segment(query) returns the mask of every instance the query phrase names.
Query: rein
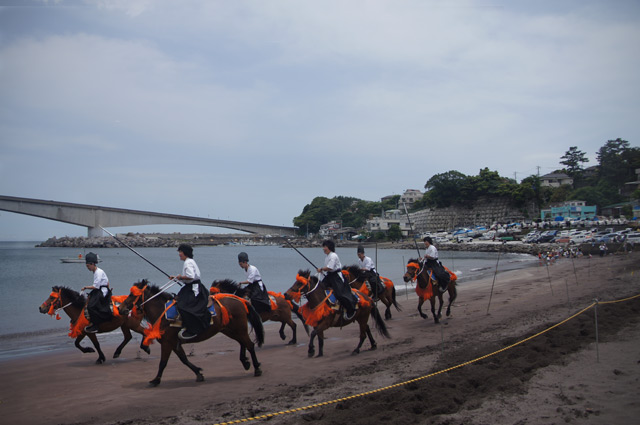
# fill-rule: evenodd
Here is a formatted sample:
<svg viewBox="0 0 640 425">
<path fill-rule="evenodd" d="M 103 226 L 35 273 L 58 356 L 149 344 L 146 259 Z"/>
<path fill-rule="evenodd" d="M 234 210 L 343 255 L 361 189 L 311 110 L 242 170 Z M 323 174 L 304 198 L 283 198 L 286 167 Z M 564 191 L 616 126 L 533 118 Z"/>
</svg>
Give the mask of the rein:
<svg viewBox="0 0 640 425">
<path fill-rule="evenodd" d="M 61 296 L 61 289 L 58 289 L 58 292 L 52 292 L 49 296 L 56 299 L 56 301 L 51 303 L 50 306 L 49 311 L 46 313 L 51 316 L 55 315 L 56 316 L 56 320 L 60 320 L 59 312 L 69 306 L 74 302 L 70 302 L 63 306 L 62 307 Z M 54 308 L 56 302 L 59 303 L 60 307 L 54 310 L 55 306 Z"/>
<path fill-rule="evenodd" d="M 407 269 L 415 269 L 414 275 L 411 280 L 414 282 L 418 279 L 417 278 L 424 270 L 425 262 L 423 265 L 419 265 L 421 264 L 414 262 L 410 262 L 412 263 L 407 264 Z"/>
</svg>

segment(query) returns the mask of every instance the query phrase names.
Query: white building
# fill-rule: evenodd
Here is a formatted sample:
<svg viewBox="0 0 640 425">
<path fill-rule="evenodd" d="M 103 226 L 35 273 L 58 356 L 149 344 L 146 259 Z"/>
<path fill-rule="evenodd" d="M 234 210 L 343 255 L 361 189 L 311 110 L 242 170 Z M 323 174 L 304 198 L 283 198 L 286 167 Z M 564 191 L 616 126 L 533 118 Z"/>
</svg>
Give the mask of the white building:
<svg viewBox="0 0 640 425">
<path fill-rule="evenodd" d="M 416 202 L 422 198 L 424 194 L 422 191 L 413 189 L 407 189 L 401 196 L 399 202 L 400 207 L 404 208 L 403 205 L 406 204 L 407 210 Z"/>
<path fill-rule="evenodd" d="M 376 217 L 367 221 L 366 224 L 367 231 L 371 233 L 380 232 L 387 232 L 393 224 L 397 224 L 399 227 L 403 236 L 409 236 L 411 229 L 411 227 L 405 213 L 398 209 L 391 210 L 384 211 L 384 217 Z"/>
</svg>

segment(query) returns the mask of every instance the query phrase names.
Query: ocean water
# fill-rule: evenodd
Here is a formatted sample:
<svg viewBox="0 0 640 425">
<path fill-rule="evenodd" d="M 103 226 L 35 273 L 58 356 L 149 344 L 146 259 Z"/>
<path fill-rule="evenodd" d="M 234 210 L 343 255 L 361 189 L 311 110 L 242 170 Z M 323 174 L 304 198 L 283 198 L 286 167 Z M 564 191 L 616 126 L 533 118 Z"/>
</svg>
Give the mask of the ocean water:
<svg viewBox="0 0 640 425">
<path fill-rule="evenodd" d="M 73 347 L 73 340 L 68 337 L 69 320 L 65 313 L 60 311 L 61 321 L 40 313 L 37 308 L 49 297 L 52 286 L 65 286 L 77 290 L 92 283 L 93 276 L 83 263 L 61 263 L 60 258 L 77 256 L 91 251 L 97 253 L 103 261 L 98 265 L 107 273 L 114 295 L 127 294 L 133 283 L 144 278 L 158 285 L 166 283 L 168 279 L 154 267 L 126 248 L 85 250 L 74 248 L 35 248 L 36 242 L 0 242 L 0 301 L 2 316 L 0 323 L 0 361 L 45 352 L 63 350 Z M 251 263 L 259 269 L 269 291 L 284 292 L 294 283 L 298 270 L 312 269 L 312 265 L 292 248 L 274 246 L 212 246 L 194 248 L 194 257 L 201 271 L 203 284 L 208 287 L 213 280 L 227 278 L 242 282 L 246 274 L 237 264 L 237 253 L 247 251 Z M 475 279 L 495 273 L 498 253 L 440 251 L 440 261 L 458 275 L 460 285 L 472 284 Z M 381 249 L 366 247 L 366 254 L 376 262 L 379 273 L 393 281 L 401 294 L 404 289 L 413 290 L 412 284 L 406 285 L 402 279 L 406 263 L 417 256 L 417 250 Z M 170 276 L 177 274 L 183 269 L 176 248 L 135 248 L 137 252 Z M 537 265 L 537 258 L 524 254 L 501 254 L 497 270 L 504 271 Z M 316 266 L 323 266 L 325 256 L 321 248 L 299 248 L 300 252 Z M 336 248 L 343 265 L 357 264 L 356 248 Z M 116 331 L 98 337 L 102 341 L 122 341 L 122 332 Z M 129 344 L 135 346 L 140 344 L 140 336 L 134 333 L 134 339 Z M 170 292 L 178 292 L 177 285 Z"/>
</svg>

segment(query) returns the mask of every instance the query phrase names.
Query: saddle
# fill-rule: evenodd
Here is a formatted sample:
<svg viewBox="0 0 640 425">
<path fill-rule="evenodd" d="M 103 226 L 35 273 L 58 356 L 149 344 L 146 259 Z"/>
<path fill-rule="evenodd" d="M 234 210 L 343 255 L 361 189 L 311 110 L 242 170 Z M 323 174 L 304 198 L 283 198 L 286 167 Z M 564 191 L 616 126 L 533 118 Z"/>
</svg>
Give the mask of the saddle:
<svg viewBox="0 0 640 425">
<path fill-rule="evenodd" d="M 179 312 L 178 312 L 175 300 L 168 300 L 165 305 L 165 310 L 164 314 L 166 319 L 170 322 L 170 327 L 182 327 L 182 323 Z M 214 317 L 216 316 L 216 312 L 213 300 L 213 296 L 210 296 L 208 302 L 207 308 L 211 315 L 211 320 L 210 324 L 213 324 Z"/>
</svg>

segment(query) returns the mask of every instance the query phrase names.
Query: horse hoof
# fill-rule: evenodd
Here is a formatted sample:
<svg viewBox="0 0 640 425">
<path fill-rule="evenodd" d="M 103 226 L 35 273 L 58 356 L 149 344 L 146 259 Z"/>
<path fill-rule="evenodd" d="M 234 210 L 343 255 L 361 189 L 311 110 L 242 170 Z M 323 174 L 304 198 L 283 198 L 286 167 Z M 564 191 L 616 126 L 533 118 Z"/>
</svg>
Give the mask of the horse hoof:
<svg viewBox="0 0 640 425">
<path fill-rule="evenodd" d="M 196 380 L 196 382 L 203 382 L 205 380 L 203 375 L 202 374 L 198 374 Z"/>
<path fill-rule="evenodd" d="M 84 349 L 83 348 L 83 353 L 93 353 L 95 352 L 94 348 L 88 347 Z"/>
<path fill-rule="evenodd" d="M 351 354 L 352 356 L 355 355 L 356 355 L 360 353 L 360 350 L 359 349 L 355 349 Z"/>
<path fill-rule="evenodd" d="M 96 360 L 96 363 L 94 364 L 103 364 L 105 361 L 105 359 L 98 358 L 100 359 Z"/>
<path fill-rule="evenodd" d="M 246 361 L 242 361 L 243 366 L 245 370 L 249 370 L 251 366 L 251 363 L 250 362 L 245 360 Z"/>
<path fill-rule="evenodd" d="M 281 335 L 280 333 L 280 338 L 283 340 L 287 339 L 286 338 L 286 336 L 283 332 Z"/>
<path fill-rule="evenodd" d="M 296 345 L 297 343 L 297 341 L 292 340 L 290 341 L 289 341 L 287 345 L 291 346 L 292 345 Z"/>
<path fill-rule="evenodd" d="M 372 345 L 370 350 L 372 351 L 377 349 L 377 345 L 375 344 L 373 345 Z"/>
<path fill-rule="evenodd" d="M 262 375 L 262 371 L 260 369 L 256 369 L 254 373 L 254 377 L 258 377 Z"/>
<path fill-rule="evenodd" d="M 316 357 L 317 358 L 323 357 L 323 353 L 319 353 Z"/>
<path fill-rule="evenodd" d="M 308 357 L 310 358 L 314 357 L 315 352 L 313 351 L 309 351 L 308 353 Z"/>
<path fill-rule="evenodd" d="M 149 355 L 151 354 L 150 348 L 147 346 L 141 346 L 141 349 Z"/>
<path fill-rule="evenodd" d="M 115 359 L 119 358 L 120 354 L 121 353 L 114 353 L 113 358 Z"/>
<path fill-rule="evenodd" d="M 160 383 L 160 379 L 158 378 L 156 378 L 151 381 L 149 381 L 149 387 L 157 387 Z"/>
</svg>

